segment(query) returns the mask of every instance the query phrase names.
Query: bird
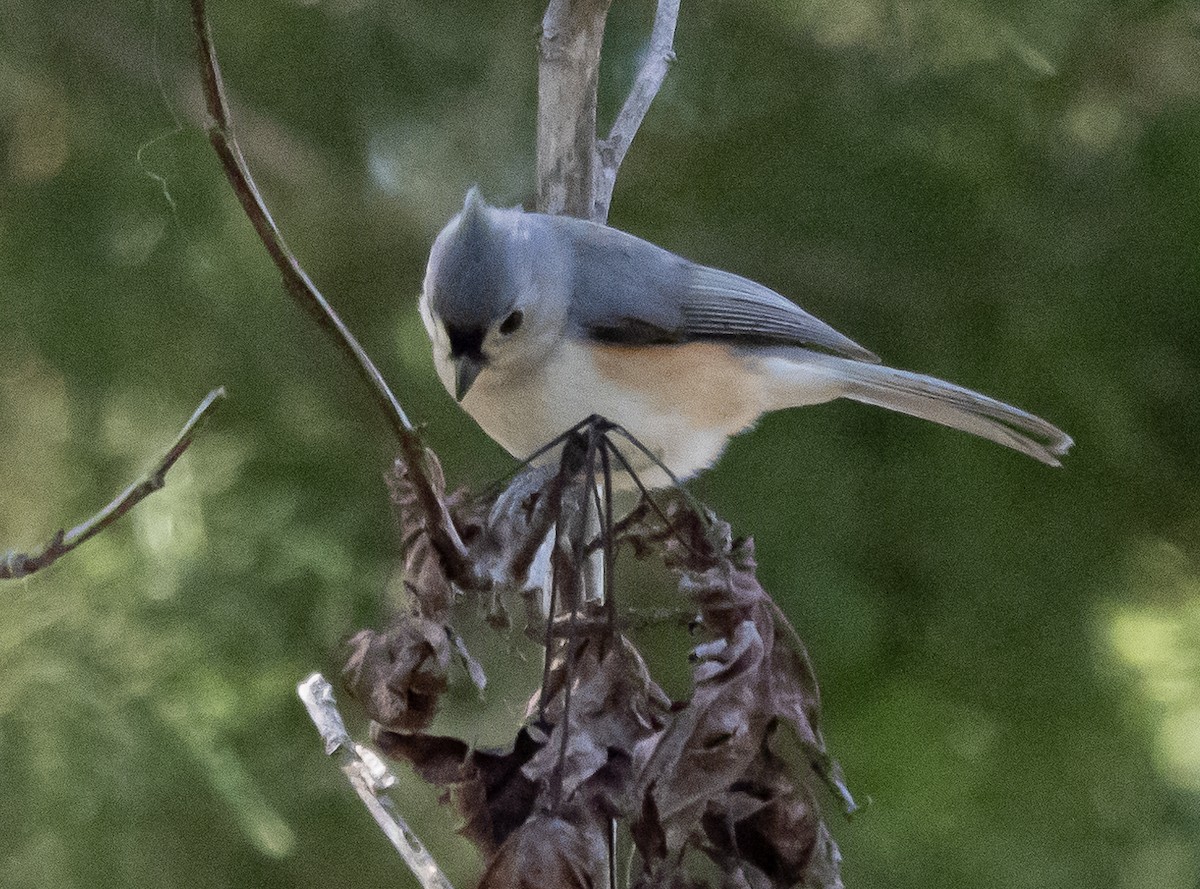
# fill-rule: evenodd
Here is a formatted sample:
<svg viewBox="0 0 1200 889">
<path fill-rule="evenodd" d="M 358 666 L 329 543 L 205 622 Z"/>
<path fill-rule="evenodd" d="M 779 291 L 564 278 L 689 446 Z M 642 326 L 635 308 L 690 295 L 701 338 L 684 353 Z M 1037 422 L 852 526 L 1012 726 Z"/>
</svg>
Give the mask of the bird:
<svg viewBox="0 0 1200 889">
<path fill-rule="evenodd" d="M 488 205 L 475 186 L 432 244 L 419 304 L 440 382 L 489 436 L 517 459 L 525 459 L 585 418 L 599 416 L 620 427 L 645 450 L 626 442 L 619 449 L 647 487 L 661 487 L 693 476 L 714 465 L 732 437 L 752 427 L 766 413 L 844 398 L 900 412 L 980 436 L 1055 467 L 1072 446 L 1072 437 L 1044 419 L 983 394 L 934 377 L 883 365 L 879 357 L 773 290 L 744 277 L 693 262 L 643 239 L 599 222 Z M 553 450 L 539 459 L 554 460 Z"/>
</svg>

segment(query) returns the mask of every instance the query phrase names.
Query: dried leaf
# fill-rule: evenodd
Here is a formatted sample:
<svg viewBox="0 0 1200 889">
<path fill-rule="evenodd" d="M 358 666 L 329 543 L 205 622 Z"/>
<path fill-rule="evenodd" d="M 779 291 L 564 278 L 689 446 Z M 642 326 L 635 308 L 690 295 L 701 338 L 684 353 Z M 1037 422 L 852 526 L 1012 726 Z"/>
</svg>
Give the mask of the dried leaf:
<svg viewBox="0 0 1200 889">
<path fill-rule="evenodd" d="M 397 460 L 386 478 L 397 513 L 400 526 L 401 544 L 404 555 L 404 586 L 415 603 L 418 615 L 429 619 L 447 622 L 456 596 L 440 556 L 432 543 L 428 517 L 412 478 L 412 469 L 403 460 Z M 440 463 L 432 453 L 426 450 L 425 472 L 436 497 L 445 503 L 445 482 Z"/>
<path fill-rule="evenodd" d="M 525 774 L 565 800 L 570 800 L 579 787 L 607 769 L 606 780 L 629 772 L 637 745 L 663 729 L 671 702 L 652 679 L 639 653 L 625 637 L 604 636 L 577 643 L 569 666 L 564 657 L 554 665 L 548 685 L 549 699 L 544 709 L 547 722 L 553 726 L 548 742 L 525 768 Z M 627 783 L 605 780 L 590 790 L 601 797 L 606 812 L 626 811 L 632 802 Z M 571 685 L 570 710 L 567 720 L 565 690 L 568 679 Z M 546 799 L 547 806 L 558 800 Z"/>
<path fill-rule="evenodd" d="M 441 694 L 446 690 L 450 657 L 450 645 L 445 628 L 440 624 L 418 617 L 410 617 L 384 633 L 368 630 L 359 631 L 349 642 L 351 653 L 342 672 L 343 683 L 350 695 L 361 702 L 370 718 L 386 728 L 403 731 L 416 731 L 428 726 L 433 719 Z"/>
<path fill-rule="evenodd" d="M 522 768 L 538 751 L 541 746 L 528 731 L 521 730 L 511 751 L 473 750 L 464 742 L 456 738 L 377 731 L 374 740 L 383 753 L 394 758 L 409 761 L 424 780 L 449 790 L 449 797 L 464 820 L 459 832 L 487 854 L 491 854 L 532 815 L 537 791 L 537 785 L 523 774 Z"/>
<path fill-rule="evenodd" d="M 854 806 L 839 768 L 828 754 L 819 727 L 820 694 L 810 662 L 800 639 L 757 580 L 753 541 L 734 542 L 725 524 L 675 503 L 668 509 L 672 532 L 664 538 L 665 560 L 680 576 L 680 591 L 698 607 L 702 626 L 715 637 L 693 650 L 695 695 L 656 742 L 640 749 L 638 787 L 644 795 L 633 839 L 650 874 L 658 872 L 664 860 L 674 860 L 690 843 L 700 847 L 723 868 L 726 886 L 780 889 L 800 883 L 823 888 L 840 886 L 839 855 L 807 785 L 793 783 L 784 764 L 770 753 L 769 740 L 780 720 L 793 729 L 815 773 L 840 795 L 848 809 Z"/>
<path fill-rule="evenodd" d="M 703 818 L 703 828 L 710 845 L 710 854 L 725 864 L 727 869 L 752 868 L 775 889 L 797 885 L 809 875 L 822 825 L 819 809 L 807 788 L 793 783 L 783 760 L 774 755 L 770 748 L 771 728 L 756 758 L 739 781 L 732 785 L 725 794 L 713 800 Z"/>
<path fill-rule="evenodd" d="M 764 653 L 763 641 L 753 622 L 745 621 L 734 631 L 733 638 L 706 645 L 692 673 L 697 688 L 691 702 L 677 714 L 639 770 L 638 791 L 642 796 L 653 796 L 653 807 L 663 827 L 665 854 L 675 856 L 699 831 L 699 820 L 711 800 L 721 795 L 745 770 L 758 751 L 769 720 L 759 703 L 756 685 Z"/>
<path fill-rule="evenodd" d="M 711 889 L 711 884 L 705 881 L 695 879 L 680 865 L 670 862 L 664 862 L 652 872 L 640 873 L 631 885 L 630 889 Z"/>
<path fill-rule="evenodd" d="M 645 501 L 614 529 L 615 539 L 630 542 L 639 556 L 658 553 L 677 576 L 681 595 L 695 609 L 705 638 L 692 652 L 693 693 L 689 701 L 672 704 L 653 680 L 637 649 L 610 624 L 611 616 L 600 604 L 581 601 L 583 567 L 599 543 L 586 539 L 593 493 L 578 465 L 596 446 L 580 435 L 568 442 L 571 466 L 523 472 L 494 502 L 446 496 L 439 466 L 429 459 L 430 484 L 469 550 L 473 572 L 485 577 L 490 598 L 481 603 L 494 626 L 509 625 L 505 595 L 522 594 L 534 639 L 550 641 L 551 662 L 545 686 L 530 704 L 534 723 L 520 731 L 511 750 L 481 751 L 456 738 L 410 733 L 427 726 L 446 683 L 447 663 L 456 653 L 481 689 L 484 672 L 448 624 L 458 593 L 448 577 L 413 487 L 401 466 L 390 481 L 401 516 L 410 611 L 389 634 L 358 634 L 346 678 L 383 729 L 375 739 L 385 754 L 410 761 L 420 776 L 442 788 L 464 818 L 461 832 L 490 856 L 480 887 L 545 889 L 604 886 L 607 875 L 607 830 L 610 817 L 629 822 L 641 865 L 633 889 L 702 889 L 711 885 L 688 871 L 701 854 L 717 866 L 721 889 L 841 889 L 840 854 L 820 815 L 807 769 L 799 777 L 770 747 L 778 727 L 789 726 L 808 759 L 807 766 L 852 808 L 840 769 L 827 752 L 820 728 L 820 694 L 808 655 L 791 625 L 757 580 L 753 540 L 736 541 L 726 523 L 677 494 L 662 509 Z M 557 572 L 558 610 L 548 631 L 540 609 L 543 576 L 530 577 L 538 550 L 541 568 Z"/>
<path fill-rule="evenodd" d="M 804 879 L 804 885 L 813 889 L 845 889 L 841 876 L 841 852 L 823 820 L 818 826 L 818 833 L 812 857 Z"/>
<path fill-rule="evenodd" d="M 549 815 L 536 815 L 506 840 L 488 866 L 479 884 L 479 889 L 598 889 L 606 884 L 607 849 L 604 829 L 601 824 L 571 811 L 568 817 Z"/>
</svg>

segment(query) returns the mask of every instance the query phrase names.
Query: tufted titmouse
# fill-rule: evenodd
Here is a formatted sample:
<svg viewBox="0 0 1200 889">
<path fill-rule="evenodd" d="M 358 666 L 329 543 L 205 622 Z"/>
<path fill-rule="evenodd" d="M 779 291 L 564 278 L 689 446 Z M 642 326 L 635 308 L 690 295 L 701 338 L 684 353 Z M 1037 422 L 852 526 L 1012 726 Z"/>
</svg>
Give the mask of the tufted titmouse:
<svg viewBox="0 0 1200 889">
<path fill-rule="evenodd" d="M 976 434 L 1055 466 L 1073 443 L 1069 435 L 1034 415 L 949 382 L 881 365 L 876 356 L 772 290 L 737 275 L 696 264 L 631 235 L 594 222 L 486 206 L 477 189 L 469 190 L 463 210 L 439 233 L 430 255 L 420 306 L 441 381 L 485 432 L 515 456 L 524 458 L 584 418 L 596 413 L 624 427 L 681 479 L 713 465 L 731 436 L 749 428 L 765 412 L 845 398 L 880 406 Z M 634 449 L 622 449 L 653 487 L 668 480 Z"/>
</svg>

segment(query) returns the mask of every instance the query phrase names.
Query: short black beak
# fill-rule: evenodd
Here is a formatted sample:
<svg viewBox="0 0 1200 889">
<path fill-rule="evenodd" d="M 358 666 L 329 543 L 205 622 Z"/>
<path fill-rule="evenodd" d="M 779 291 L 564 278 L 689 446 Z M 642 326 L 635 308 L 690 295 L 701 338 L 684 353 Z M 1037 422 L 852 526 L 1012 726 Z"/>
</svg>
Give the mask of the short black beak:
<svg viewBox="0 0 1200 889">
<path fill-rule="evenodd" d="M 455 358 L 455 396 L 457 401 L 461 402 L 487 363 L 486 359 L 482 355 L 474 356 L 466 353 Z"/>
</svg>

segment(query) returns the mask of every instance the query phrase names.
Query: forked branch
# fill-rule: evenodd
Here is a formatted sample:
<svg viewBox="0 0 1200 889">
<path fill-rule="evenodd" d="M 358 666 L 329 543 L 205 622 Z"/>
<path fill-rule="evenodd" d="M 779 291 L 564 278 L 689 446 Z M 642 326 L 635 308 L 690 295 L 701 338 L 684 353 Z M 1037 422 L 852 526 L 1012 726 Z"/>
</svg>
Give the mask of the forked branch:
<svg viewBox="0 0 1200 889">
<path fill-rule="evenodd" d="M 606 140 L 597 139 L 597 90 L 602 43 L 610 0 L 551 0 L 544 15 L 539 50 L 539 93 L 537 163 L 537 208 L 540 212 L 569 215 L 601 222 L 606 220 L 619 167 L 675 57 L 673 47 L 680 0 L 659 0 L 647 53 L 632 88 Z"/>
</svg>

